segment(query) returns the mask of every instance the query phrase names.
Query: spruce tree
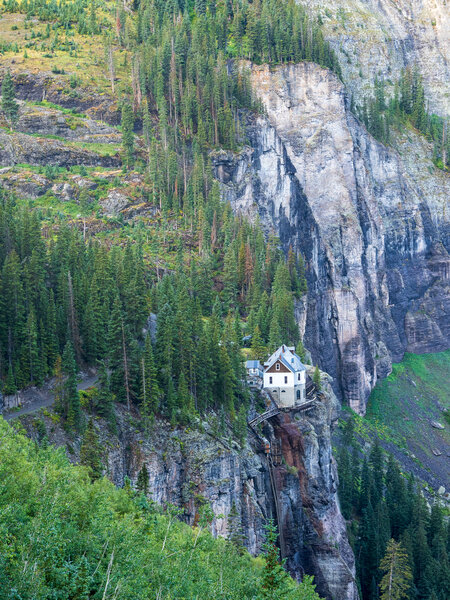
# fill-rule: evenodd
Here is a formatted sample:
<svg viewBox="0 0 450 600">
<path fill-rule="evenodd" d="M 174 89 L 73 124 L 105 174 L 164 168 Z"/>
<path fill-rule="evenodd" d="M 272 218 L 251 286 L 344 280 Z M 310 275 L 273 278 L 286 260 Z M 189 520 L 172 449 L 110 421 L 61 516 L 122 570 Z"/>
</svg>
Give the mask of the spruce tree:
<svg viewBox="0 0 450 600">
<path fill-rule="evenodd" d="M 109 320 L 107 340 L 107 366 L 111 374 L 110 379 L 110 385 L 112 393 L 116 396 L 117 400 L 121 401 L 125 400 L 125 373 L 123 355 L 123 337 L 122 333 L 123 321 L 122 307 L 118 293 L 114 300 Z"/>
<path fill-rule="evenodd" d="M 77 370 L 73 347 L 71 342 L 67 340 L 62 357 L 62 371 L 64 375 L 63 392 L 63 403 L 68 429 L 79 429 L 81 425 L 81 411 L 77 386 Z"/>
<path fill-rule="evenodd" d="M 290 578 L 284 568 L 284 562 L 280 558 L 280 554 L 279 549 L 276 544 L 278 537 L 277 529 L 272 519 L 269 519 L 264 527 L 266 538 L 263 547 L 264 566 L 261 581 L 261 598 L 269 600 L 276 600 L 288 597 L 290 589 L 289 582 Z"/>
<path fill-rule="evenodd" d="M 4 77 L 1 90 L 2 96 L 2 109 L 11 126 L 14 127 L 17 121 L 19 108 L 15 98 L 15 88 L 9 68 Z"/>
<path fill-rule="evenodd" d="M 150 333 L 146 336 L 144 355 L 141 360 L 141 393 L 140 395 L 142 415 L 147 425 L 150 418 L 158 409 L 161 395 L 154 358 Z"/>
<path fill-rule="evenodd" d="M 16 393 L 17 391 L 17 387 L 15 383 L 14 375 L 12 365 L 10 364 L 8 368 L 8 371 L 4 385 L 2 390 L 4 395 L 12 395 Z"/>
<path fill-rule="evenodd" d="M 252 359 L 257 360 L 264 361 L 267 356 L 267 349 L 263 342 L 258 324 L 254 327 L 251 343 L 251 355 Z"/>
<path fill-rule="evenodd" d="M 317 365 L 316 365 L 313 376 L 313 382 L 317 390 L 320 391 L 321 389 L 321 378 L 320 371 Z"/>
<path fill-rule="evenodd" d="M 145 462 L 139 472 L 137 480 L 136 487 L 137 491 L 145 495 L 147 495 L 149 491 L 149 473 Z"/>
<path fill-rule="evenodd" d="M 92 418 L 90 418 L 87 425 L 82 441 L 80 451 L 80 463 L 88 468 L 92 481 L 93 481 L 101 477 L 103 469 L 101 457 L 102 456 L 102 452 L 97 432 L 94 425 Z"/>
<path fill-rule="evenodd" d="M 384 574 L 380 584 L 381 600 L 401 600 L 408 597 L 408 593 L 412 579 L 411 569 L 408 561 L 408 557 L 400 542 L 391 539 L 388 543 L 386 553 L 380 564 L 380 569 Z"/>
</svg>

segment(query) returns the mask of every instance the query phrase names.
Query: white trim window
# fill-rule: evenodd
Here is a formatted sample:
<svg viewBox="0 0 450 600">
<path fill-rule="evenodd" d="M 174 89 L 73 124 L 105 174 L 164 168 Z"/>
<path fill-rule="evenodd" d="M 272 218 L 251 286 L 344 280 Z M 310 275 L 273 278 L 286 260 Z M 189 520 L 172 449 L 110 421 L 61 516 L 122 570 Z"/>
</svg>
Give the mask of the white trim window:
<svg viewBox="0 0 450 600">
<path fill-rule="evenodd" d="M 276 370 L 279 371 L 280 369 L 280 364 L 278 363 L 276 363 Z"/>
</svg>

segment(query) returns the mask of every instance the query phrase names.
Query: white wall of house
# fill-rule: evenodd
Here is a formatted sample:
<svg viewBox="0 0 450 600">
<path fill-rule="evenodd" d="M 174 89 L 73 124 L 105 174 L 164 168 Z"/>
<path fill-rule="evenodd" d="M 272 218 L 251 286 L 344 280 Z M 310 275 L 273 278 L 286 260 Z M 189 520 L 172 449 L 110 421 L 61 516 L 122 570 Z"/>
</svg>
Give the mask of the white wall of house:
<svg viewBox="0 0 450 600">
<path fill-rule="evenodd" d="M 275 400 L 279 406 L 286 407 L 294 406 L 297 403 L 305 401 L 306 397 L 305 387 L 306 379 L 306 371 L 298 371 L 297 373 L 276 372 L 264 373 L 264 388 L 267 388 L 272 394 Z"/>
<path fill-rule="evenodd" d="M 285 386 L 293 387 L 295 384 L 294 377 L 294 373 L 290 372 L 276 372 L 264 373 L 264 387 L 270 388 L 275 387 L 287 387 Z"/>
</svg>

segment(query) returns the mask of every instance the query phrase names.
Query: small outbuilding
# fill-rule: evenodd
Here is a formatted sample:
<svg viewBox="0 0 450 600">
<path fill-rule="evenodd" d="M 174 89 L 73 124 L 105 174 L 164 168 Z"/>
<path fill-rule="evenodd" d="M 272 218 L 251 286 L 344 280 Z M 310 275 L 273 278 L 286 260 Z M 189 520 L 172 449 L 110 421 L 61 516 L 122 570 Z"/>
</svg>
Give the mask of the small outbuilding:
<svg viewBox="0 0 450 600">
<path fill-rule="evenodd" d="M 263 367 L 259 360 L 247 360 L 245 364 L 247 375 L 247 382 L 250 387 L 260 388 L 262 387 L 263 373 Z"/>
</svg>

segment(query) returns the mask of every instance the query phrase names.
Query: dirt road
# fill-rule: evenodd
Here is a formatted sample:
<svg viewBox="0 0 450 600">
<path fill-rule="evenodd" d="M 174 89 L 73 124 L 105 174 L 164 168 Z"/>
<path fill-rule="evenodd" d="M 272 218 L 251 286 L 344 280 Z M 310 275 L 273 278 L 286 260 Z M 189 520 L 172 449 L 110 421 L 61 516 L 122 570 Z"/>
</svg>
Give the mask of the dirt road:
<svg viewBox="0 0 450 600">
<path fill-rule="evenodd" d="M 45 387 L 41 388 L 31 388 L 22 392 L 22 402 L 23 406 L 18 410 L 14 410 L 3 413 L 3 417 L 7 422 L 22 415 L 34 413 L 43 408 L 53 405 L 54 401 L 54 391 L 50 388 Z M 77 386 L 77 390 L 85 390 L 97 383 L 98 375 L 91 375 L 82 379 L 82 380 Z"/>
</svg>

